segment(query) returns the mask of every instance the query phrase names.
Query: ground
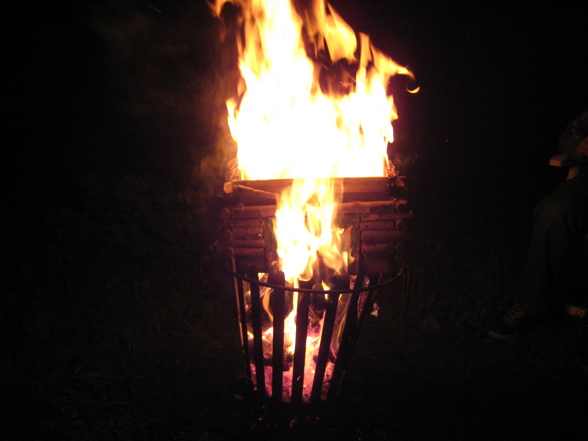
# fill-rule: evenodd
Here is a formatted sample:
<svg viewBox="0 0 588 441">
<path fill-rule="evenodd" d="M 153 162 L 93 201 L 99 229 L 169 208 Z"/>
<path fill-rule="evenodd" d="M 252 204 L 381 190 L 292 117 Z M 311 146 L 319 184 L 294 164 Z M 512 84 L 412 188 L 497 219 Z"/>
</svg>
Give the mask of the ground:
<svg viewBox="0 0 588 441">
<path fill-rule="evenodd" d="M 484 238 L 456 226 L 478 221 L 489 213 L 467 211 L 457 202 L 451 222 L 435 226 L 425 220 L 436 211 L 431 197 L 428 211 L 416 211 L 413 226 L 416 231 L 409 297 L 405 298 L 397 286 L 378 292 L 379 316 L 370 316 L 341 398 L 314 419 L 303 418 L 291 428 L 274 427 L 271 415 L 260 421 L 247 415 L 247 402 L 236 398 L 235 388 L 242 373 L 234 302 L 226 275 L 217 271 L 200 277 L 198 260 L 203 249 L 193 211 L 182 193 L 149 176 L 126 176 L 119 181 L 111 194 L 105 196 L 96 182 L 82 209 L 56 208 L 40 223 L 18 223 L 8 239 L 16 253 L 3 289 L 3 327 L 2 386 L 6 404 L 4 427 L 8 439 L 147 439 L 210 440 L 237 439 L 251 435 L 252 439 L 377 439 L 524 439 L 542 435 L 571 439 L 585 429 L 587 374 L 577 366 L 576 320 L 562 316 L 526 337 L 510 343 L 492 341 L 486 337 L 486 326 L 494 313 L 507 305 L 524 245 L 509 237 L 497 237 L 489 227 Z M 251 415 L 261 417 L 265 413 L 252 404 Z"/>
</svg>

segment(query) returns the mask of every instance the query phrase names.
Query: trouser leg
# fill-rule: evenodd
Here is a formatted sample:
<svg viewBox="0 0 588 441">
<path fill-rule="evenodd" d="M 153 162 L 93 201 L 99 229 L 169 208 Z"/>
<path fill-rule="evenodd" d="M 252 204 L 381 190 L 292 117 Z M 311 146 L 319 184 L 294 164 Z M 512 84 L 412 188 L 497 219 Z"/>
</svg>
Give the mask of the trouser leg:
<svg viewBox="0 0 588 441">
<path fill-rule="evenodd" d="M 530 240 L 528 257 L 519 282 L 518 297 L 521 307 L 528 315 L 543 316 L 558 302 L 562 302 L 566 291 L 576 292 L 588 289 L 586 282 L 586 269 L 582 249 L 584 244 L 582 238 L 588 220 L 588 175 L 582 175 L 564 183 L 553 193 L 542 200 L 535 208 L 533 215 L 533 226 Z"/>
</svg>

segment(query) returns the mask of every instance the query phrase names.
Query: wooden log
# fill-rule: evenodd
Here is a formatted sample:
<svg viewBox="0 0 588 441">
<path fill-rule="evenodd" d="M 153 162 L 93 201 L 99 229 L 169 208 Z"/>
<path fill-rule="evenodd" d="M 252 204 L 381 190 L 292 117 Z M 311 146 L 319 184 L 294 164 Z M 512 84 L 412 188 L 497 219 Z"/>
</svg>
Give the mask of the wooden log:
<svg viewBox="0 0 588 441">
<path fill-rule="evenodd" d="M 391 231 L 396 229 L 396 221 L 392 220 L 387 220 L 383 221 L 373 221 L 365 222 L 363 221 L 359 223 L 359 231 L 382 230 Z"/>
<path fill-rule="evenodd" d="M 275 205 L 259 205 L 255 206 L 239 206 L 231 208 L 231 217 L 235 219 L 250 218 L 268 218 L 275 217 L 276 207 Z"/>
<path fill-rule="evenodd" d="M 222 241 L 228 241 L 232 239 L 233 239 L 233 234 L 231 229 L 224 229 L 219 235 L 219 239 Z"/>
<path fill-rule="evenodd" d="M 251 228 L 256 227 L 261 228 L 263 225 L 263 218 L 254 218 L 232 219 L 230 217 L 230 212 L 231 212 L 230 208 L 227 208 L 229 215 L 229 219 L 219 222 L 217 226 L 219 230 L 230 229 L 237 227 L 238 228 Z"/>
<path fill-rule="evenodd" d="M 392 263 L 389 258 L 366 257 L 361 260 L 358 271 L 358 274 L 370 273 L 371 274 L 382 274 L 390 272 L 392 269 Z"/>
<path fill-rule="evenodd" d="M 410 210 L 409 202 L 407 200 L 403 199 L 399 199 L 396 204 L 396 210 L 401 213 L 408 213 Z"/>
<path fill-rule="evenodd" d="M 279 194 L 269 191 L 257 189 L 252 187 L 232 182 L 226 182 L 224 185 L 224 190 L 225 194 L 232 195 L 235 197 L 238 202 L 246 205 L 271 205 L 275 204 L 279 197 Z"/>
<path fill-rule="evenodd" d="M 235 239 L 255 239 L 263 237 L 263 228 L 232 228 L 232 237 Z"/>
<path fill-rule="evenodd" d="M 362 214 L 375 213 L 383 213 L 387 212 L 389 213 L 397 211 L 398 200 L 378 200 L 376 201 L 366 201 L 344 202 L 338 205 L 338 211 L 343 214 L 352 213 Z"/>
<path fill-rule="evenodd" d="M 230 240 L 226 240 L 220 241 L 220 245 L 229 248 L 239 249 L 244 248 L 248 249 L 251 248 L 265 248 L 265 243 L 264 239 L 250 239 L 252 240 L 244 239 L 232 239 Z"/>
<path fill-rule="evenodd" d="M 408 231 L 408 228 L 405 220 L 404 219 L 400 219 L 396 221 L 396 229 L 397 231 L 406 232 Z"/>
<path fill-rule="evenodd" d="M 262 227 L 263 223 L 263 219 L 259 218 L 247 219 L 248 218 L 244 219 L 233 219 L 229 222 L 230 227 L 244 228 L 253 227 Z"/>
<path fill-rule="evenodd" d="M 389 219 L 406 219 L 411 217 L 412 213 L 409 209 L 407 201 L 401 200 L 378 200 L 374 201 L 366 201 L 344 202 L 337 206 L 337 215 L 348 215 L 355 214 L 362 215 L 380 213 L 387 213 L 391 215 Z M 249 219 L 270 218 L 275 217 L 276 209 L 276 205 L 262 205 L 248 206 L 241 205 L 230 208 L 230 217 L 233 219 Z"/>
<path fill-rule="evenodd" d="M 377 212 L 373 212 L 375 213 L 371 213 L 361 214 L 360 217 L 361 221 L 371 221 L 396 220 L 399 218 L 398 213 L 394 212 L 383 212 L 379 213 Z"/>
<path fill-rule="evenodd" d="M 382 216 L 382 221 L 387 219 L 382 215 L 389 215 L 388 220 L 401 220 L 410 219 L 412 216 L 412 212 L 400 213 L 402 212 L 393 211 L 386 207 L 387 211 L 380 213 Z M 371 215 L 378 214 L 376 210 L 370 207 L 371 212 L 367 210 L 363 212 L 357 212 L 361 220 L 368 220 L 369 222 Z M 347 207 L 343 205 L 343 209 L 352 212 L 351 209 L 353 207 Z"/>
<path fill-rule="evenodd" d="M 406 241 L 411 239 L 411 235 L 409 233 L 392 230 L 374 230 L 370 231 L 363 231 L 361 236 L 362 250 L 364 245 L 383 244 L 390 244 L 401 241 Z"/>
<path fill-rule="evenodd" d="M 229 208 L 224 207 L 220 209 L 217 214 L 217 218 L 222 222 L 222 221 L 226 221 L 230 219 L 231 217 L 231 212 Z"/>
<path fill-rule="evenodd" d="M 237 258 L 242 257 L 265 257 L 265 248 L 244 248 L 240 247 L 236 248 L 235 247 L 227 248 L 231 254 L 233 256 Z"/>
<path fill-rule="evenodd" d="M 337 194 L 351 194 L 355 193 L 366 194 L 387 194 L 387 189 L 389 181 L 387 177 L 356 177 L 354 178 L 333 178 L 333 183 Z M 233 185 L 241 186 L 269 193 L 280 194 L 286 189 L 292 186 L 293 179 L 271 179 L 267 180 L 251 180 L 233 181 Z"/>
<path fill-rule="evenodd" d="M 361 244 L 361 252 L 364 256 L 375 255 L 391 255 L 395 252 L 395 248 L 393 244 Z"/>
<path fill-rule="evenodd" d="M 366 244 L 361 244 L 361 253 L 365 256 L 382 255 L 386 255 L 391 257 L 397 253 L 404 253 L 407 248 L 406 243 L 402 242 L 398 242 L 394 243 L 388 243 Z"/>
</svg>

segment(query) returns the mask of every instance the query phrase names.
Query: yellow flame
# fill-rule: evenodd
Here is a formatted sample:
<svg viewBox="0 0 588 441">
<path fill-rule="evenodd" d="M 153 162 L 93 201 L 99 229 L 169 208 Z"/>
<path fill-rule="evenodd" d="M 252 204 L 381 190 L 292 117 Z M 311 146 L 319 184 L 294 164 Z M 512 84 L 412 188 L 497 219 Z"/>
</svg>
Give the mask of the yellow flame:
<svg viewBox="0 0 588 441">
<path fill-rule="evenodd" d="M 312 278 L 312 268 L 319 254 L 326 265 L 338 272 L 345 272 L 345 250 L 340 249 L 340 234 L 333 222 L 336 204 L 331 177 L 385 176 L 387 169 L 387 144 L 393 141 L 392 121 L 397 117 L 392 96 L 386 95 L 389 78 L 397 74 L 413 76 L 409 70 L 397 64 L 374 47 L 366 34 L 358 34 L 323 0 L 297 2 L 295 8 L 289 0 L 217 0 L 210 4 L 213 13 L 220 17 L 224 3 L 231 2 L 240 8 L 242 33 L 238 33 L 239 67 L 242 80 L 239 96 L 227 102 L 230 132 L 238 146 L 238 163 L 242 180 L 294 178 L 293 186 L 285 191 L 278 203 L 276 236 L 281 265 L 287 280 Z"/>
</svg>

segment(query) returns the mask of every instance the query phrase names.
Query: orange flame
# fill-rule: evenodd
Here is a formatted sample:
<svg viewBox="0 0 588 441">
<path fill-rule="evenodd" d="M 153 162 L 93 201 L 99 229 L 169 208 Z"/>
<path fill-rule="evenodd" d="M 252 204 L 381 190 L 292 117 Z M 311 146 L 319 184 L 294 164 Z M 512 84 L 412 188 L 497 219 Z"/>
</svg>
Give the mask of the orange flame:
<svg viewBox="0 0 588 441">
<path fill-rule="evenodd" d="M 331 6 L 320 0 L 292 3 L 288 0 L 216 0 L 211 5 L 212 12 L 219 17 L 225 3 L 233 3 L 241 9 L 242 33 L 238 34 L 239 66 L 242 79 L 238 97 L 227 101 L 228 117 L 231 134 L 238 146 L 238 161 L 241 178 L 253 180 L 294 178 L 292 188 L 285 191 L 278 203 L 276 235 L 281 268 L 291 283 L 295 278 L 310 279 L 318 253 L 325 265 L 340 273 L 345 273 L 347 256 L 340 246 L 340 233 L 333 222 L 336 204 L 333 177 L 385 176 L 388 168 L 387 145 L 393 141 L 392 121 L 397 117 L 393 97 L 387 95 L 387 85 L 391 76 L 398 74 L 413 76 L 409 70 L 397 64 L 375 48 L 365 34 L 356 34 Z"/>
</svg>

